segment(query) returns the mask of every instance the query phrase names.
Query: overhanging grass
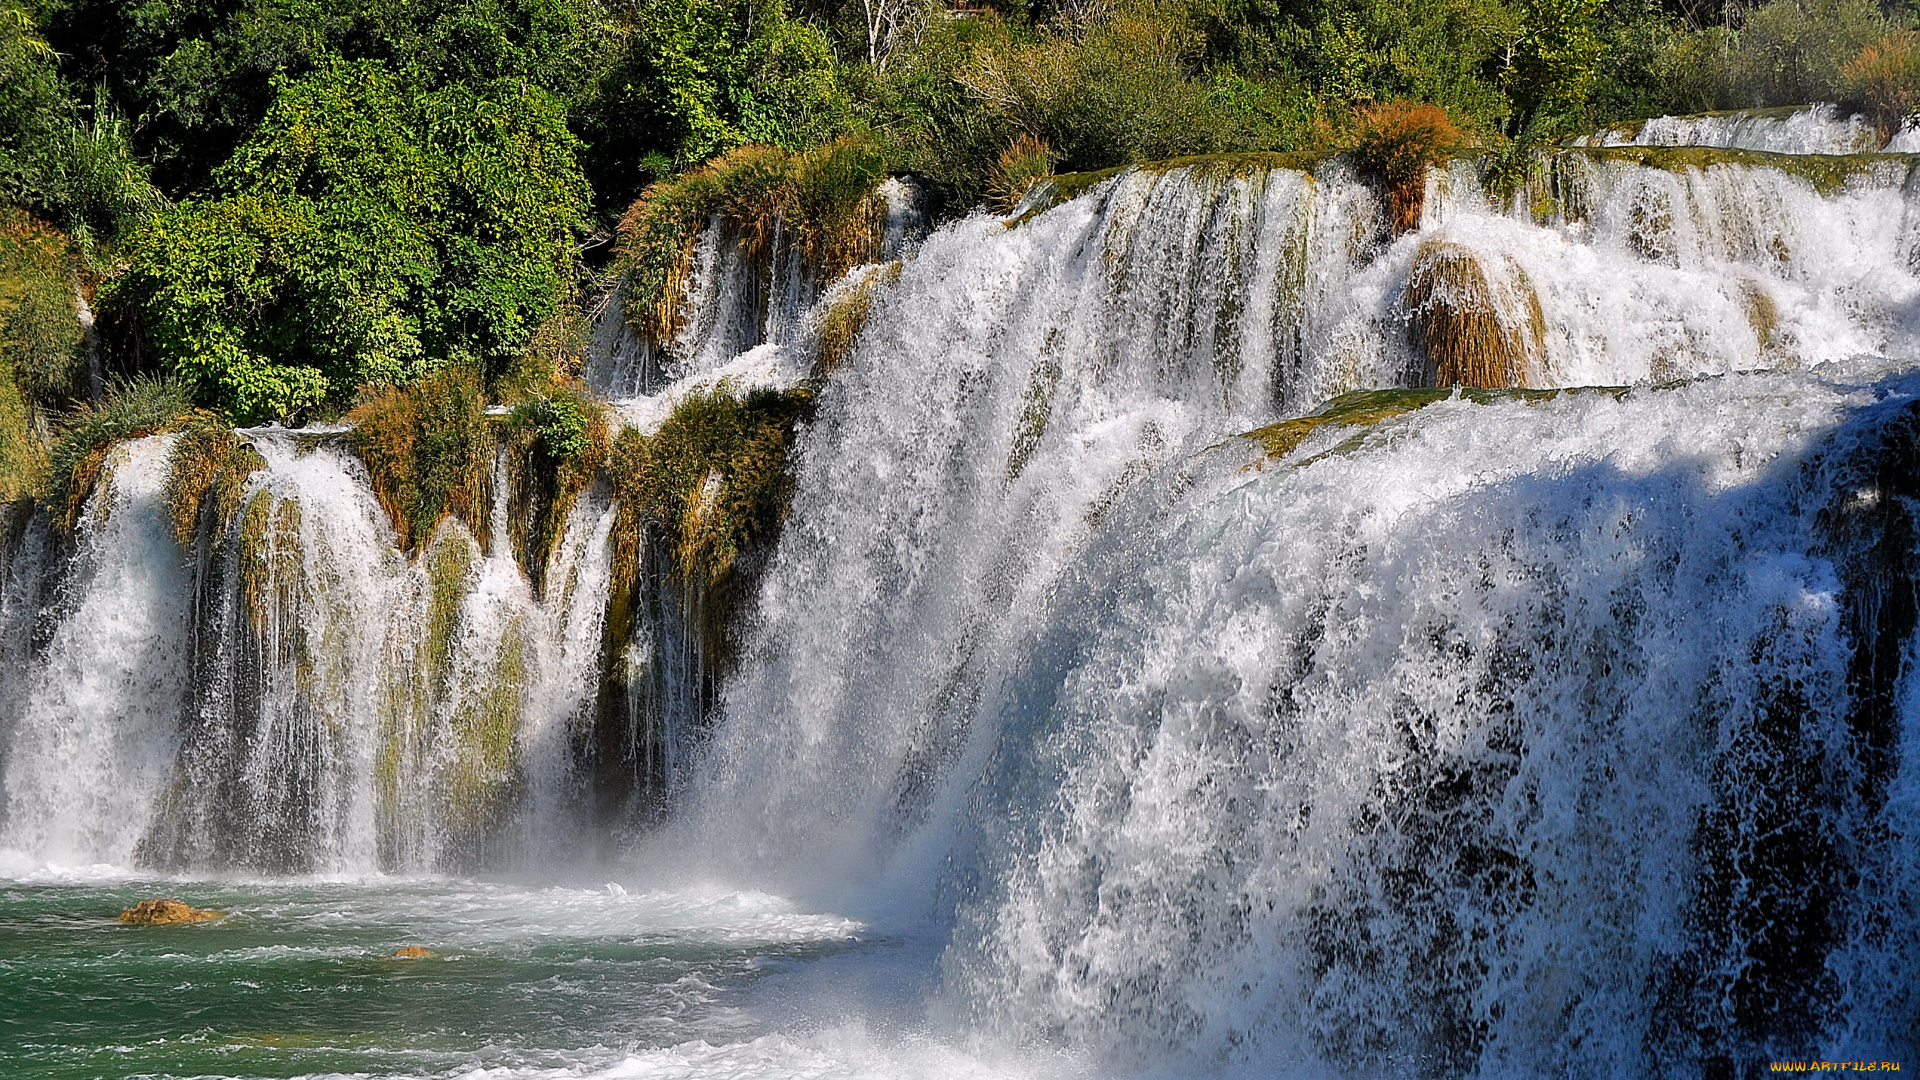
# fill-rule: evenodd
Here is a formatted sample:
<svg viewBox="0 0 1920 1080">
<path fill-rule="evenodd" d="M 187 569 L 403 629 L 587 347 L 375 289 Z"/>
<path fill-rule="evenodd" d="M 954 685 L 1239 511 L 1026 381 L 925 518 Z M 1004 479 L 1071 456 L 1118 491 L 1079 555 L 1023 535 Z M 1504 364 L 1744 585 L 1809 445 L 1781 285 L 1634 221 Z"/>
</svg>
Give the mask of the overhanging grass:
<svg viewBox="0 0 1920 1080">
<path fill-rule="evenodd" d="M 100 405 L 85 404 L 64 415 L 59 422 L 60 433 L 51 450 L 47 502 L 54 520 L 69 533 L 77 524 L 86 503 L 96 487 L 109 450 L 119 441 L 173 431 L 192 420 L 208 416 L 193 407 L 190 389 L 182 382 L 169 378 L 139 377 L 114 384 Z"/>
<path fill-rule="evenodd" d="M 346 418 L 353 428 L 349 443 L 367 468 L 375 494 L 389 515 L 403 551 L 425 541 L 443 516 L 453 514 L 485 542 L 492 487 L 492 459 L 496 441 L 485 416 L 486 398 L 478 374 L 462 366 L 442 371 L 405 388 L 383 387 L 370 392 Z"/>
<path fill-rule="evenodd" d="M 715 218 L 727 234 L 722 241 L 739 244 L 759 264 L 770 258 L 777 231 L 799 248 L 803 265 L 818 285 L 831 281 L 852 266 L 878 258 L 885 231 L 886 205 L 875 189 L 887 175 L 884 155 L 876 142 L 849 136 L 799 153 L 766 146 L 743 146 L 676 178 L 652 185 L 620 221 L 618 259 L 625 278 L 626 315 L 630 322 L 657 344 L 671 339 L 681 317 L 680 306 L 696 238 Z"/>
</svg>

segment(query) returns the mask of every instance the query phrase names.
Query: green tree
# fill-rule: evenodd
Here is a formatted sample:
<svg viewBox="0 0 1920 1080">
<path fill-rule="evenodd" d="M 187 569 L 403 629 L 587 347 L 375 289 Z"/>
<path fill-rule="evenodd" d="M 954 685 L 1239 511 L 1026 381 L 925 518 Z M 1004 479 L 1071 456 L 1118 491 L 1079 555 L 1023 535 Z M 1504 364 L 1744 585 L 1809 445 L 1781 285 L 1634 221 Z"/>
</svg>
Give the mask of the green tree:
<svg viewBox="0 0 1920 1080">
<path fill-rule="evenodd" d="M 245 141 L 276 99 L 279 80 L 302 77 L 341 60 L 376 60 L 420 87 L 482 86 L 503 79 L 528 83 L 570 102 L 591 87 L 606 62 L 599 55 L 613 36 L 604 6 L 584 0 L 41 0 L 48 42 L 65 57 L 64 76 L 72 87 L 102 87 L 116 110 L 132 119 L 137 153 L 152 162 L 156 183 L 173 197 L 206 191 L 222 163 Z"/>
<path fill-rule="evenodd" d="M 102 102 L 83 110 L 69 93 L 57 70 L 58 53 L 39 34 L 33 21 L 22 7 L 0 3 L 0 198 L 29 208 L 67 229 L 85 245 L 96 239 L 106 239 L 158 201 L 142 166 L 135 160 L 119 119 Z"/>
<path fill-rule="evenodd" d="M 1604 0 L 1521 0 L 1519 8 L 1521 34 L 1507 48 L 1501 82 L 1513 105 L 1508 133 L 1517 137 L 1531 130 L 1540 119 L 1568 118 L 1583 109 L 1596 78 L 1605 49 L 1597 29 L 1597 18 Z"/>
<path fill-rule="evenodd" d="M 846 132 L 852 120 L 852 105 L 840 80 L 827 35 L 810 23 L 790 17 L 780 0 L 646 0 L 632 11 L 621 33 L 614 60 L 576 114 L 575 127 L 587 145 L 586 164 L 603 215 L 617 217 L 648 183 L 737 147 L 753 142 L 800 150 Z"/>
<path fill-rule="evenodd" d="M 204 400 L 245 420 L 260 420 L 346 400 L 363 385 L 403 384 L 451 363 L 500 367 L 557 308 L 576 278 L 575 239 L 588 198 L 560 103 L 548 92 L 503 80 L 481 90 L 457 84 L 419 93 L 374 62 L 341 63 L 283 85 L 258 130 L 217 173 L 218 196 L 193 200 L 159 217 L 137 236 L 131 270 L 115 283 L 116 298 L 143 311 L 155 349 L 166 366 L 193 381 Z"/>
</svg>

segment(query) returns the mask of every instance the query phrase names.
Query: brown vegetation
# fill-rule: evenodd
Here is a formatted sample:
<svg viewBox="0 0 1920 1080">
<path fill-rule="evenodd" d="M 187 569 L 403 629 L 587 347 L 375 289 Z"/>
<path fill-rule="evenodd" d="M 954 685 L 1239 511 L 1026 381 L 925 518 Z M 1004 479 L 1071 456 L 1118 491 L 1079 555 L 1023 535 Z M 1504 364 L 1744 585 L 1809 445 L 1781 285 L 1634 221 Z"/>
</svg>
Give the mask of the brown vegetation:
<svg viewBox="0 0 1920 1080">
<path fill-rule="evenodd" d="M 443 515 L 453 514 L 485 541 L 492 486 L 492 460 L 496 439 L 486 424 L 484 391 L 477 375 L 468 368 L 449 368 L 405 388 L 381 387 L 368 393 L 346 419 L 353 427 L 350 443 L 367 469 L 376 495 L 390 516 L 403 551 L 426 540 Z"/>
<path fill-rule="evenodd" d="M 1499 280 L 1491 280 L 1483 260 L 1470 250 L 1445 241 L 1430 240 L 1422 244 L 1408 282 L 1405 300 L 1414 343 L 1424 358 L 1423 380 L 1426 385 L 1498 388 L 1523 385 L 1532 373 L 1543 344 L 1544 318 L 1530 284 L 1518 268 L 1506 263 L 1495 268 Z"/>
<path fill-rule="evenodd" d="M 1845 85 L 1862 101 L 1875 124 L 1883 146 L 1920 104 L 1920 33 L 1912 31 L 1895 31 L 1866 46 L 1841 70 Z"/>
<path fill-rule="evenodd" d="M 265 461 L 228 426 L 210 417 L 202 417 L 178 435 L 171 451 L 166 492 L 167 504 L 176 539 L 183 545 L 193 545 L 203 528 L 217 529 L 239 509 L 239 501 L 247 477 L 266 466 Z"/>
<path fill-rule="evenodd" d="M 1361 172 L 1383 186 L 1390 202 L 1393 236 L 1417 230 L 1423 210 L 1427 169 L 1463 146 L 1466 138 L 1441 106 L 1403 99 L 1357 109 L 1351 152 Z"/>
</svg>

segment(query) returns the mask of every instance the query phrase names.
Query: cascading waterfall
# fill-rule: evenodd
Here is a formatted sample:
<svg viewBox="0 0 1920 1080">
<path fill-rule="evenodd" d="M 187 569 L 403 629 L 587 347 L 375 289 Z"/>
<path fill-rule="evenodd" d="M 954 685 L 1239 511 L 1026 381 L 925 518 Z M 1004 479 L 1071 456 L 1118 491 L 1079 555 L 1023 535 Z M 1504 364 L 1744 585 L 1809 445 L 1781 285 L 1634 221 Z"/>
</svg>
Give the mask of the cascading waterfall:
<svg viewBox="0 0 1920 1080">
<path fill-rule="evenodd" d="M 1832 103 L 1814 106 L 1736 111 L 1685 116 L 1663 116 L 1628 125 L 1616 125 L 1573 140 L 1571 144 L 1591 146 L 1715 147 L 1798 155 L 1841 155 L 1881 151 L 1881 138 L 1869 116 L 1849 112 Z M 1908 150 L 1905 141 L 1913 136 L 1913 128 L 1904 125 L 1887 148 L 1898 152 Z"/>
<path fill-rule="evenodd" d="M 816 282 L 778 240 L 755 262 L 717 225 L 696 238 L 673 342 L 646 343 L 610 300 L 587 370 L 628 424 L 652 432 L 691 394 L 812 382 L 817 408 L 798 436 L 792 509 L 735 613 L 741 650 L 727 673 L 703 649 L 707 597 L 673 580 L 658 536 L 619 566 L 612 484 L 588 487 L 535 578 L 514 559 L 509 468 L 501 458 L 487 522 L 446 519 L 405 552 L 340 432 L 243 431 L 259 464 L 187 545 L 172 535 L 166 497 L 170 435 L 117 447 L 72 537 L 9 512 L 1 551 L 0 700 L 1 849 L 27 861 L 286 873 L 487 869 L 568 860 L 644 818 L 639 862 L 821 901 L 932 942 L 930 1015 L 978 1042 L 1071 1049 L 1120 1074 L 1720 1076 L 1776 1055 L 1912 1057 L 1920 926 L 1913 475 L 1920 458 L 1920 181 L 1908 156 L 1798 157 L 1663 149 L 1675 140 L 1826 155 L 1844 116 L 1806 118 L 1702 124 L 1549 153 L 1499 199 L 1470 161 L 1431 172 L 1419 228 L 1399 236 L 1378 192 L 1339 160 L 1305 172 L 1257 155 L 1126 170 L 1069 199 L 1045 184 L 1009 220 L 975 214 L 922 237 L 920 200 L 896 181 L 882 263 Z"/>
<path fill-rule="evenodd" d="M 264 466 L 246 479 L 233 515 L 204 519 L 199 543 L 187 551 L 173 538 L 164 498 L 171 436 L 131 442 L 115 452 L 79 528 L 60 603 L 38 615 L 55 626 L 46 645 L 9 643 L 30 660 L 13 714 L 4 847 L 50 860 L 305 873 L 493 865 L 512 861 L 512 841 L 564 837 L 564 816 L 574 810 L 569 760 L 588 725 L 597 681 L 612 511 L 603 499 L 580 499 L 536 598 L 507 546 L 504 481 L 496 482 L 492 547 L 485 550 L 461 523 L 447 519 L 414 561 L 405 558 L 359 464 L 327 435 L 263 430 L 248 439 Z"/>
<path fill-rule="evenodd" d="M 1067 1042 L 1132 1069 L 1417 1075 L 1692 1075 L 1793 1053 L 1838 1059 L 1913 1050 L 1914 862 L 1911 527 L 1903 497 L 1912 460 L 1916 207 L 1907 158 L 1870 161 L 1825 194 L 1793 171 L 1733 162 L 1672 172 L 1625 157 L 1574 152 L 1547 160 L 1507 208 L 1495 209 L 1466 167 L 1432 175 L 1421 229 L 1392 239 L 1377 202 L 1343 171 L 1141 170 L 1012 227 L 975 217 L 934 235 L 879 301 L 801 448 L 795 507 L 759 597 L 758 622 L 681 820 L 658 843 L 757 878 L 895 911 L 936 912 L 944 1006 L 961 1025 L 1021 1044 Z M 1315 428 L 1274 461 L 1232 436 L 1352 390 L 1412 385 L 1433 368 L 1422 329 L 1503 339 L 1527 385 L 1637 387 L 1408 408 L 1389 392 L 1354 407 L 1399 419 Z"/>
<path fill-rule="evenodd" d="M 8 674 L 13 730 L 6 762 L 6 847 L 63 862 L 130 862 L 179 742 L 178 715 L 189 688 L 185 629 L 188 581 L 169 536 L 162 503 L 170 438 L 162 436 L 121 444 L 110 452 L 101 481 L 79 520 L 75 550 L 54 589 L 50 612 L 34 612 L 33 621 L 52 621 L 51 631 L 32 626 L 34 662 Z"/>
</svg>

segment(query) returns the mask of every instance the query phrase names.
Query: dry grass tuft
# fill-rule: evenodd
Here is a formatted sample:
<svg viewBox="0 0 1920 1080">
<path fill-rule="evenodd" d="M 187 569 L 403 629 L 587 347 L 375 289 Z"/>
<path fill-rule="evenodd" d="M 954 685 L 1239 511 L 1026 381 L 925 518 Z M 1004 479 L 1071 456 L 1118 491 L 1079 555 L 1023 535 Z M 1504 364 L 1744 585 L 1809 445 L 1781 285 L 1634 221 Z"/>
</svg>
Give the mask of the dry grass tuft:
<svg viewBox="0 0 1920 1080">
<path fill-rule="evenodd" d="M 1394 236 L 1417 230 L 1424 206 L 1427 167 L 1440 162 L 1464 145 L 1467 139 L 1441 106 L 1404 99 L 1360 108 L 1356 113 L 1351 152 L 1361 171 L 1385 187 L 1391 207 Z"/>
<path fill-rule="evenodd" d="M 1445 241 L 1429 240 L 1419 248 L 1404 298 L 1415 346 L 1425 357 L 1423 380 L 1426 385 L 1501 388 L 1523 385 L 1533 373 L 1543 348 L 1544 320 L 1530 284 L 1516 266 L 1504 263 L 1496 269 L 1499 277 L 1491 281 L 1482 259 L 1470 250 Z"/>
<path fill-rule="evenodd" d="M 1028 133 L 1021 133 L 1013 138 L 1006 149 L 999 154 L 988 176 L 987 200 L 990 206 L 1003 216 L 1010 216 L 1034 185 L 1051 176 L 1058 159 L 1045 140 Z"/>
</svg>

